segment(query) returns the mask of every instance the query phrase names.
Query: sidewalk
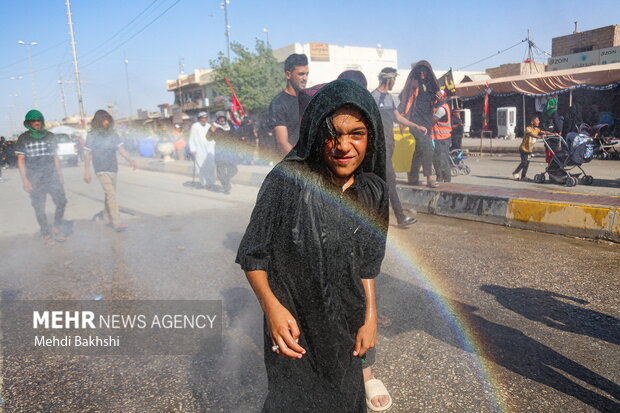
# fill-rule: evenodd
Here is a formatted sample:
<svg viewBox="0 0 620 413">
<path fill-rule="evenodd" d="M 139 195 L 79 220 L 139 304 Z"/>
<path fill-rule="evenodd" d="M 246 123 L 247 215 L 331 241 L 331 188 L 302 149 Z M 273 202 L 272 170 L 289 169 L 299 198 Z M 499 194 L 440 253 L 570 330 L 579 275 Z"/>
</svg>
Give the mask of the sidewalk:
<svg viewBox="0 0 620 413">
<path fill-rule="evenodd" d="M 511 172 L 519 162 L 518 156 L 507 154 L 494 156 L 470 157 L 467 162 L 472 171 L 470 175 L 454 177 L 452 183 L 441 184 L 440 188 L 432 189 L 422 186 L 411 186 L 406 183 L 406 174 L 398 174 L 399 184 L 399 194 L 404 204 L 424 213 L 491 223 L 513 227 L 587 238 L 597 238 L 620 242 L 620 162 L 595 160 L 582 166 L 587 173 L 595 178 L 592 186 L 579 185 L 569 188 L 560 185 L 515 181 L 511 177 Z M 192 177 L 193 166 L 190 161 L 179 161 L 164 163 L 158 160 L 136 157 L 140 169 L 181 174 Z M 232 183 L 259 187 L 271 166 L 239 165 L 239 172 Z M 544 171 L 545 164 L 543 157 L 535 157 L 530 164 L 528 176 Z"/>
</svg>

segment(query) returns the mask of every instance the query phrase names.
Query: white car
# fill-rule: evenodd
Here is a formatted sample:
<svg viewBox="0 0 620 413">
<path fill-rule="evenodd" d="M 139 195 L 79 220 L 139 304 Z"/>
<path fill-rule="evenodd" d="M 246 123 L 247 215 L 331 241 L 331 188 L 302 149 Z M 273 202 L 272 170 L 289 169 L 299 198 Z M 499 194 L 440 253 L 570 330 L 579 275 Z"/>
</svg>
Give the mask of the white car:
<svg viewBox="0 0 620 413">
<path fill-rule="evenodd" d="M 69 135 L 63 134 L 56 134 L 58 146 L 57 154 L 61 162 L 73 166 L 78 166 L 78 157 L 77 144 Z"/>
</svg>

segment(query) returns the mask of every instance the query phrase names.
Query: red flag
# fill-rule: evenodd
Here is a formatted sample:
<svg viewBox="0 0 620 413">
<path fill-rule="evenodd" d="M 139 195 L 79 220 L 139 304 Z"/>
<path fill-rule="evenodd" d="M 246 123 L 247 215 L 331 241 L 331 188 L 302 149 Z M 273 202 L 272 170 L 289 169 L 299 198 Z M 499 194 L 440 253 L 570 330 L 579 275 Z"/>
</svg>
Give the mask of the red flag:
<svg viewBox="0 0 620 413">
<path fill-rule="evenodd" d="M 483 113 L 482 130 L 484 131 L 488 131 L 489 129 L 489 96 L 490 90 L 487 82 L 487 86 L 485 92 L 483 108 Z"/>
<path fill-rule="evenodd" d="M 224 79 L 231 91 L 232 97 L 231 102 L 231 106 L 230 110 L 231 120 L 236 126 L 240 126 L 242 120 L 246 115 L 245 111 L 243 107 L 237 97 L 232 86 L 226 76 Z"/>
</svg>

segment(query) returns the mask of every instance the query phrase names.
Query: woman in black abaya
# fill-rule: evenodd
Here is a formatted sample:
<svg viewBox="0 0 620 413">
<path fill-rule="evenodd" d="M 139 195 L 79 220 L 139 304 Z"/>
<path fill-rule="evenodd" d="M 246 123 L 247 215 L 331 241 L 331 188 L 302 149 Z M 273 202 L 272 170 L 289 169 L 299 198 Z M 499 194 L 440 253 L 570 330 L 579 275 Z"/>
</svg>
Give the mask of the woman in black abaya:
<svg viewBox="0 0 620 413">
<path fill-rule="evenodd" d="M 268 394 L 262 412 L 366 412 L 361 358 L 376 342 L 376 312 L 374 279 L 379 273 L 385 250 L 388 219 L 388 195 L 385 180 L 385 145 L 379 113 L 373 98 L 366 90 L 349 80 L 337 80 L 323 87 L 312 99 L 302 118 L 299 143 L 269 174 L 262 186 L 248 227 L 239 248 L 237 257 L 264 311 L 265 362 L 268 376 Z"/>
</svg>

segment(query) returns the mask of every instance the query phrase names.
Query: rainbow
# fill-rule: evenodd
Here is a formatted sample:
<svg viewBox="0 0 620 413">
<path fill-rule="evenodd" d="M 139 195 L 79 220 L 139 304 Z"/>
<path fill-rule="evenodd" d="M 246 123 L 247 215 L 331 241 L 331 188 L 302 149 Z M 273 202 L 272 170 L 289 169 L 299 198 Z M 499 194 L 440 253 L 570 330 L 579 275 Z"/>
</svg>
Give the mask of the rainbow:
<svg viewBox="0 0 620 413">
<path fill-rule="evenodd" d="M 478 338 L 473 327 L 466 314 L 455 305 L 448 297 L 449 288 L 436 272 L 431 268 L 422 264 L 420 259 L 411 251 L 404 248 L 407 242 L 399 241 L 399 233 L 391 230 L 387 240 L 386 253 L 394 254 L 407 269 L 409 274 L 413 275 L 452 331 L 459 343 L 460 347 L 469 355 L 468 362 L 477 375 L 482 390 L 486 400 L 488 409 L 493 412 L 503 413 L 509 411 L 503 400 L 489 362 L 492 358 L 488 357 L 483 340 Z M 362 221 L 378 235 L 382 234 L 376 223 L 361 215 L 353 208 L 344 206 L 349 214 L 356 217 L 357 221 Z M 322 198 L 342 207 L 344 203 L 326 191 L 322 191 Z M 285 168 L 280 168 L 285 174 L 289 174 Z M 310 181 L 308 176 L 305 180 Z"/>
</svg>

